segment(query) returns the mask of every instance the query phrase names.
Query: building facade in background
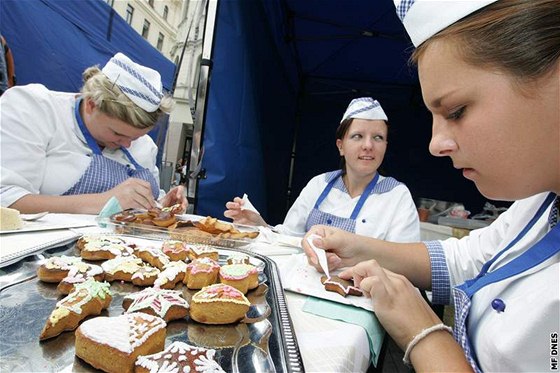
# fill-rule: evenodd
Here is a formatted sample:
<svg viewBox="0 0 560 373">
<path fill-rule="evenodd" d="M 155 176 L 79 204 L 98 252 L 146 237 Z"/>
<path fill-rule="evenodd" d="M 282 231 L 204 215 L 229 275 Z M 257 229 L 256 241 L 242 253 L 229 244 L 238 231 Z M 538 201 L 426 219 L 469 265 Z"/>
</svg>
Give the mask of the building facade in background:
<svg viewBox="0 0 560 373">
<path fill-rule="evenodd" d="M 164 153 L 164 166 L 162 183 L 164 187 L 171 182 L 172 175 L 168 177 L 165 169 L 173 170 L 178 160 L 183 160 L 183 164 L 189 164 L 193 132 L 193 126 L 203 42 L 207 0 L 103 0 L 111 6 L 127 23 L 165 56 L 176 64 L 179 68 L 173 96 L 176 104 L 171 114 Z"/>
</svg>

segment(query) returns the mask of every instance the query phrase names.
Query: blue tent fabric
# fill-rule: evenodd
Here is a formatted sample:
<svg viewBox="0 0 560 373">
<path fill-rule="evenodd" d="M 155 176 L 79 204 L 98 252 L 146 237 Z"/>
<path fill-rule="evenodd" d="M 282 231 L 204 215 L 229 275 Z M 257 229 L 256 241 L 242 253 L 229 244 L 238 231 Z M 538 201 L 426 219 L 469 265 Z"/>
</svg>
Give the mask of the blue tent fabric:
<svg viewBox="0 0 560 373">
<path fill-rule="evenodd" d="M 152 46 L 135 31 L 107 4 L 101 0 L 1 0 L 0 5 L 0 31 L 6 38 L 14 56 L 18 85 L 33 83 L 41 83 L 53 90 L 72 92 L 78 91 L 82 84 L 81 73 L 88 67 L 96 64 L 102 66 L 117 52 L 123 52 L 136 62 L 152 68 L 160 72 L 164 88 L 169 91 L 172 89 L 175 65 Z M 161 156 L 163 148 L 161 139 L 165 139 L 166 122 L 149 132 L 160 147 L 157 164 L 161 164 Z"/>
<path fill-rule="evenodd" d="M 470 211 L 478 211 L 485 202 L 473 184 L 450 167 L 448 158 L 433 158 L 428 151 L 432 118 L 423 103 L 416 69 L 407 63 L 413 47 L 395 12 L 393 0 L 334 0 L 256 0 L 252 1 L 219 1 L 213 49 L 213 69 L 210 79 L 202 143 L 206 153 L 202 162 L 208 176 L 199 183 L 196 213 L 222 217 L 225 203 L 246 192 L 269 224 L 281 223 L 288 209 L 310 178 L 320 173 L 338 168 L 339 158 L 335 145 L 335 130 L 348 103 L 355 97 L 371 96 L 380 101 L 389 118 L 389 145 L 382 168 L 383 172 L 405 183 L 415 198 L 424 197 L 463 202 Z M 289 180 L 294 140 L 293 179 Z"/>
</svg>

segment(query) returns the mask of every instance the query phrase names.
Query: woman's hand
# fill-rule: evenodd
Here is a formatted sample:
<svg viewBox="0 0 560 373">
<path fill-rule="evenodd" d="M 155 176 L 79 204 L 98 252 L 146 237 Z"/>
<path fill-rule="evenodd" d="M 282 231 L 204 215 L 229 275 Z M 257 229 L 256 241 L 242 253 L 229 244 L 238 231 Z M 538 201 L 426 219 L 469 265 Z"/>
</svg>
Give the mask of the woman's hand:
<svg viewBox="0 0 560 373">
<path fill-rule="evenodd" d="M 105 203 L 113 196 L 117 198 L 123 210 L 132 208 L 139 209 L 145 209 L 147 210 L 155 207 L 155 201 L 153 197 L 150 182 L 136 178 L 130 178 L 115 187 L 101 194 L 104 198 Z"/>
<path fill-rule="evenodd" d="M 442 322 L 422 297 L 418 289 L 413 286 L 407 278 L 383 268 L 374 260 L 370 260 L 361 263 L 340 273 L 340 277 L 346 279 L 353 279 L 355 285 L 363 290 L 366 295 L 372 298 L 373 307 L 378 318 L 386 330 L 400 347 L 404 350 L 413 337 L 424 329 Z"/>
<path fill-rule="evenodd" d="M 233 220 L 234 223 L 239 224 L 249 225 L 256 226 L 267 226 L 267 224 L 262 217 L 258 214 L 252 211 L 246 210 L 242 210 L 241 208 L 245 202 L 239 197 L 235 197 L 233 201 L 227 202 L 226 205 L 227 210 L 224 212 L 224 216 Z"/>
<path fill-rule="evenodd" d="M 188 202 L 186 198 L 186 190 L 184 186 L 180 185 L 173 188 L 159 201 L 163 207 L 170 207 L 176 205 L 180 205 L 181 209 L 175 212 L 180 214 L 185 212 L 188 206 Z"/>
<path fill-rule="evenodd" d="M 349 232 L 334 227 L 318 225 L 312 227 L 302 240 L 302 244 L 304 251 L 308 258 L 308 262 L 320 272 L 322 272 L 315 253 L 309 244 L 307 239 L 312 235 L 317 235 L 321 237 L 313 239 L 313 244 L 318 248 L 324 249 L 327 253 L 327 260 L 329 265 L 329 269 L 333 270 L 338 268 L 349 267 L 357 264 L 360 260 L 364 260 L 365 250 L 360 246 L 359 242 L 362 236 L 358 236 Z"/>
</svg>

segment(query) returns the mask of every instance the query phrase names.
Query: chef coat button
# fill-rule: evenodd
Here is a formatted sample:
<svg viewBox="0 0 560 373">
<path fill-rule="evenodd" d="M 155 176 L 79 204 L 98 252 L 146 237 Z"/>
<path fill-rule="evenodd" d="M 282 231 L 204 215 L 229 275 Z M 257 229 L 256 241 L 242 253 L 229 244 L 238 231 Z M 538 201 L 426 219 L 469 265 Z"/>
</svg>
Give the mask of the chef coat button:
<svg viewBox="0 0 560 373">
<path fill-rule="evenodd" d="M 366 223 L 366 219 L 362 219 L 362 223 Z"/>
<path fill-rule="evenodd" d="M 501 299 L 497 298 L 493 300 L 491 304 L 493 309 L 497 311 L 498 312 L 504 312 L 505 310 L 506 305 L 505 304 Z"/>
<path fill-rule="evenodd" d="M 332 220 L 330 219 L 328 219 L 327 222 L 327 224 L 330 224 L 328 225 L 332 224 Z"/>
</svg>

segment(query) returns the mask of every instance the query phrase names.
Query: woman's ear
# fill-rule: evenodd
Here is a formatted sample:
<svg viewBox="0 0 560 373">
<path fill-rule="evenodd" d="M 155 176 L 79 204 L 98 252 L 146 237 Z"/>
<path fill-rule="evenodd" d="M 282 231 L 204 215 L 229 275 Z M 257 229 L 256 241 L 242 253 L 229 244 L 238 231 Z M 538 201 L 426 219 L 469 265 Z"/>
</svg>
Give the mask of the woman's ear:
<svg viewBox="0 0 560 373">
<path fill-rule="evenodd" d="M 342 147 L 342 141 L 341 139 L 337 139 L 336 141 L 336 145 L 339 151 L 340 156 L 344 156 L 343 150 Z"/>
<path fill-rule="evenodd" d="M 83 101 L 84 107 L 84 113 L 91 115 L 96 106 L 93 100 L 86 98 L 85 97 Z"/>
</svg>

